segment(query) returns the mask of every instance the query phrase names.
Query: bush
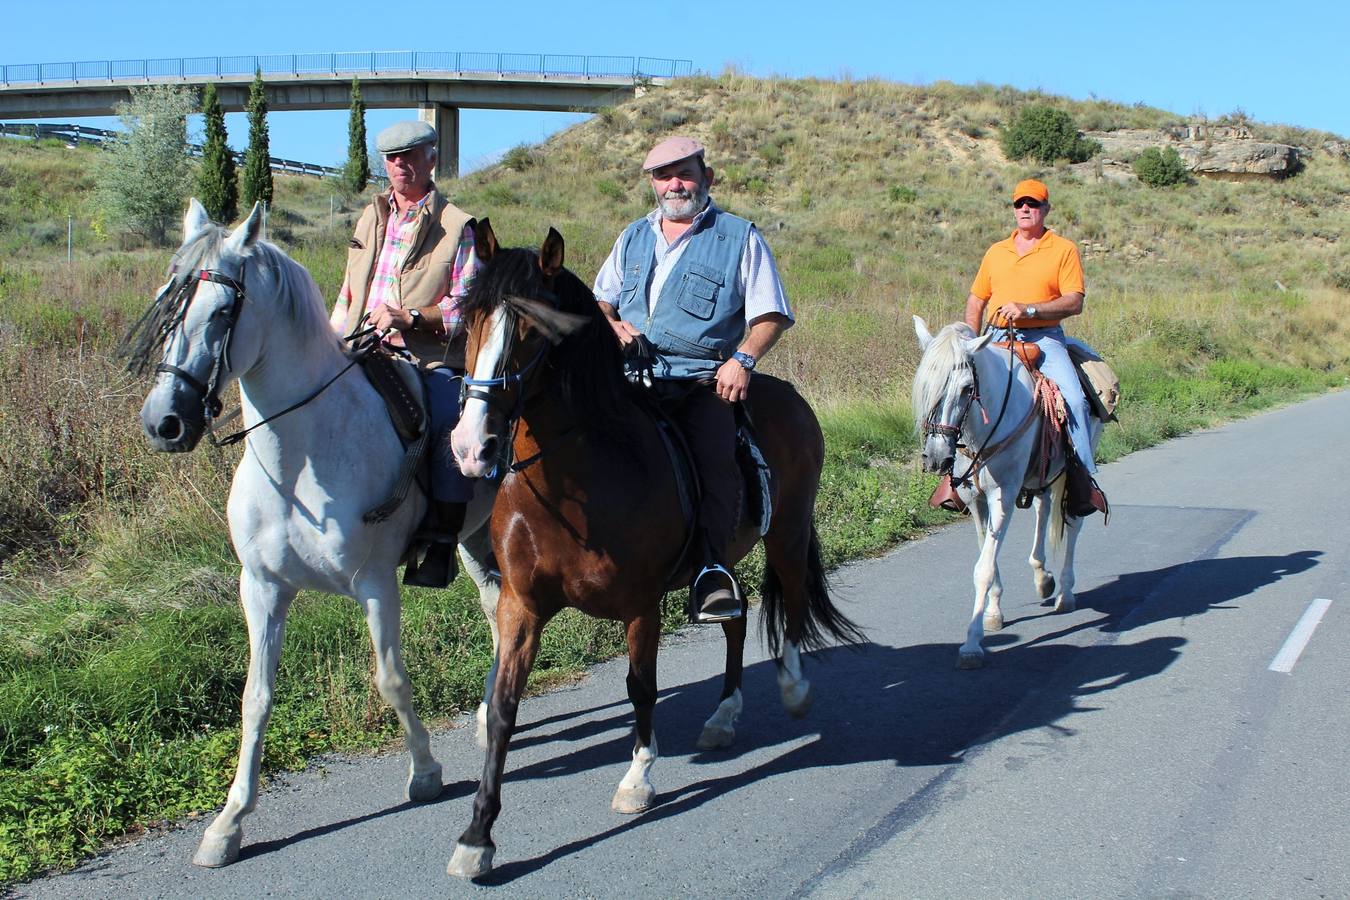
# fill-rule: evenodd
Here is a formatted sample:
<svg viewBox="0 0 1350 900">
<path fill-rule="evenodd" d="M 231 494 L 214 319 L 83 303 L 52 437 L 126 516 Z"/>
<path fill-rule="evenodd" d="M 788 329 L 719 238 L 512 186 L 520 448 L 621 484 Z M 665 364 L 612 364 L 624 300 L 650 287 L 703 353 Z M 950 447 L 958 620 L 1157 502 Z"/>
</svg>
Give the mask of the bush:
<svg viewBox="0 0 1350 900">
<path fill-rule="evenodd" d="M 506 168 L 513 171 L 523 171 L 534 164 L 534 159 L 532 151 L 528 145 L 520 144 L 508 150 L 501 160 L 501 164 Z"/>
<path fill-rule="evenodd" d="M 1151 147 L 1144 150 L 1133 164 L 1133 171 L 1142 183 L 1154 187 L 1164 187 L 1184 183 L 1190 179 L 1184 162 L 1175 148 L 1167 147 L 1161 150 L 1155 147 Z"/>
<path fill-rule="evenodd" d="M 1086 139 L 1079 133 L 1069 113 L 1044 105 L 1027 105 L 1019 111 L 1012 125 L 1003 132 L 1002 141 L 1005 156 L 1011 160 L 1031 159 L 1048 165 L 1063 158 L 1076 163 L 1086 161 L 1102 149 L 1098 142 Z"/>
</svg>

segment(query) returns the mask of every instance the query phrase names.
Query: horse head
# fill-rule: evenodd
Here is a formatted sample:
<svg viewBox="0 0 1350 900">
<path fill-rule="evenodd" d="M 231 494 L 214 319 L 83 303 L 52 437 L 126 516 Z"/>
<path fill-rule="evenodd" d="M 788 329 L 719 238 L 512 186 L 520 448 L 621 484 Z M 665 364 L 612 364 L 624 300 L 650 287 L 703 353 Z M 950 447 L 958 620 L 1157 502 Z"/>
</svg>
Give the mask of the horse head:
<svg viewBox="0 0 1350 900">
<path fill-rule="evenodd" d="M 565 246 L 562 236 L 551 227 L 539 251 L 499 246 L 488 217 L 473 226 L 478 267 L 461 309 L 467 334 L 465 378 L 460 422 L 451 434 L 452 450 L 462 471 L 473 478 L 490 474 L 502 452 L 505 436 L 528 403 L 549 387 L 549 380 L 538 378 L 550 349 L 584 327 L 596 313 L 593 294 L 564 266 Z"/>
<path fill-rule="evenodd" d="M 254 361 L 256 342 L 242 339 L 242 333 L 251 327 L 241 322 L 245 292 L 244 262 L 259 239 L 262 223 L 261 211 L 257 203 L 245 221 L 226 237 L 224 229 L 211 221 L 203 206 L 193 198 L 184 220 L 184 242 L 176 253 L 168 282 L 159 290 L 154 301 L 123 342 L 122 352 L 129 357 L 128 368 L 141 373 L 154 362 L 155 382 L 143 404 L 140 415 L 145 435 L 155 450 L 181 453 L 193 450 L 210 422 L 221 411 L 220 395 L 237 373 L 248 369 Z"/>
<path fill-rule="evenodd" d="M 952 470 L 961 432 L 971 408 L 979 399 L 979 388 L 973 357 L 993 340 L 991 332 L 977 338 L 966 324 L 958 323 L 946 326 L 934 337 L 921 317 L 914 315 L 914 326 L 923 354 L 915 373 L 911 396 L 916 425 L 922 436 L 922 463 L 924 471 L 945 474 Z"/>
</svg>

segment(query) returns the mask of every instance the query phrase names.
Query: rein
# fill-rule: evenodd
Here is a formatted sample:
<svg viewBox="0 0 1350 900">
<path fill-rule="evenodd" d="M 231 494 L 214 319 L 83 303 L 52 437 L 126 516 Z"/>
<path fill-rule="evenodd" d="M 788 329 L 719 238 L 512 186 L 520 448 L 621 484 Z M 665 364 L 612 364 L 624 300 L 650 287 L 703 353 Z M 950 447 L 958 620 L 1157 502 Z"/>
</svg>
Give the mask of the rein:
<svg viewBox="0 0 1350 900">
<path fill-rule="evenodd" d="M 990 444 L 1005 416 L 1015 376 L 1016 355 L 1010 352 L 1008 376 L 999 414 L 984 443 L 975 453 L 969 453 L 964 446 L 958 443 L 957 447 L 971 462 L 963 475 L 950 477 L 953 489 L 971 483 L 981 467 L 1023 433 L 1035 417 L 1036 410 L 1034 403 L 1028 414 L 1013 432 L 991 447 Z M 980 396 L 978 376 L 972 365 L 972 375 L 974 383 L 971 400 L 967 404 L 965 410 L 954 424 L 933 424 L 930 420 L 925 426 L 925 435 L 938 434 L 959 437 L 963 430 L 972 405 L 978 403 L 986 422 L 988 421 L 983 402 Z"/>
<path fill-rule="evenodd" d="M 214 361 L 208 382 L 204 383 L 183 368 L 162 362 L 155 367 L 155 373 L 168 373 L 181 380 L 201 396 L 208 439 L 214 447 L 230 446 L 244 439 L 253 431 L 311 402 L 338 379 L 371 352 L 375 344 L 357 350 L 352 360 L 335 375 L 305 398 L 249 427 L 237 431 L 223 438 L 216 438 L 216 422 L 224 423 L 233 420 L 238 414 L 238 409 L 221 417 L 223 404 L 219 397 L 221 377 L 226 369 L 232 367 L 229 359 L 234 331 L 245 297 L 245 290 L 242 283 L 216 270 L 202 269 L 195 280 L 184 284 L 182 290 L 191 290 L 194 298 L 197 285 L 204 280 L 226 286 L 234 291 L 234 297 L 226 314 L 226 330 L 221 354 Z M 374 329 L 368 329 L 347 339 L 354 340 L 371 333 Z"/>
</svg>

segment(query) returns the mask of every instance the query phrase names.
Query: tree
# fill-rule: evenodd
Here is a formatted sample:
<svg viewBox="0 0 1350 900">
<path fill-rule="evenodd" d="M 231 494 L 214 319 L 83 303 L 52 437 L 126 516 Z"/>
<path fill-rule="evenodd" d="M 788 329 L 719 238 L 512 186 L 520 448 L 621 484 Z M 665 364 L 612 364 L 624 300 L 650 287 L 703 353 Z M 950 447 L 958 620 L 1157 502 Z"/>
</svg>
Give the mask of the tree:
<svg viewBox="0 0 1350 900">
<path fill-rule="evenodd" d="M 273 188 L 267 120 L 267 107 L 265 87 L 260 70 L 256 70 L 246 105 L 249 123 L 249 142 L 245 157 L 243 176 L 243 196 L 244 206 L 249 207 L 259 201 L 270 207 L 273 196 Z"/>
<path fill-rule="evenodd" d="M 235 162 L 228 145 L 224 113 L 220 105 L 215 84 L 208 84 L 203 95 L 202 111 L 205 119 L 205 140 L 203 156 L 197 179 L 197 195 L 213 221 L 230 224 L 238 217 L 238 189 Z"/>
<path fill-rule="evenodd" d="M 1161 150 L 1156 147 L 1148 147 L 1137 157 L 1132 166 L 1134 172 L 1141 182 L 1152 187 L 1164 187 L 1184 183 L 1189 180 L 1188 170 L 1180 155 L 1175 148 L 1169 146 Z"/>
<path fill-rule="evenodd" d="M 196 111 L 197 101 L 194 92 L 182 86 L 157 85 L 131 88 L 131 99 L 116 106 L 124 130 L 99 157 L 95 170 L 97 204 L 106 217 L 108 224 L 142 236 L 157 245 L 165 245 L 169 228 L 179 220 L 192 187 L 192 169 L 186 152 L 188 115 Z"/>
<path fill-rule="evenodd" d="M 370 178 L 370 167 L 366 148 L 365 107 L 361 95 L 358 79 L 354 77 L 352 82 L 349 124 L 349 147 L 348 160 L 344 168 L 343 181 L 348 190 L 355 194 L 365 190 Z"/>
<path fill-rule="evenodd" d="M 1084 162 L 1100 151 L 1102 147 L 1098 142 L 1086 139 L 1079 134 L 1070 113 L 1045 105 L 1033 104 L 1022 107 L 1012 124 L 1003 132 L 1002 143 L 1005 155 L 1011 160 L 1032 159 L 1044 164 L 1051 164 L 1060 159 L 1067 159 L 1071 162 Z"/>
</svg>

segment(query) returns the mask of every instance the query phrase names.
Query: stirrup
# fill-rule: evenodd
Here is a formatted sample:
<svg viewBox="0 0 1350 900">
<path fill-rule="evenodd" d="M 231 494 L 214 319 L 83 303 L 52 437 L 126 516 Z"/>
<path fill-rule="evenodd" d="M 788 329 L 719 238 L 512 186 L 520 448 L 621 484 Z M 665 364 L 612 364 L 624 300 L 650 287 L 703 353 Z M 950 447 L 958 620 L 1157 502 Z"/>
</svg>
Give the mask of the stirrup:
<svg viewBox="0 0 1350 900">
<path fill-rule="evenodd" d="M 741 618 L 744 614 L 743 598 L 738 584 L 733 574 L 725 567 L 716 563 L 704 567 L 695 577 L 690 587 L 689 604 L 689 616 L 691 621 L 697 624 L 709 624 L 729 621 Z M 724 575 L 731 585 L 730 589 L 723 587 L 712 590 L 704 597 L 699 596 L 698 587 L 704 576 L 715 573 Z"/>
</svg>

